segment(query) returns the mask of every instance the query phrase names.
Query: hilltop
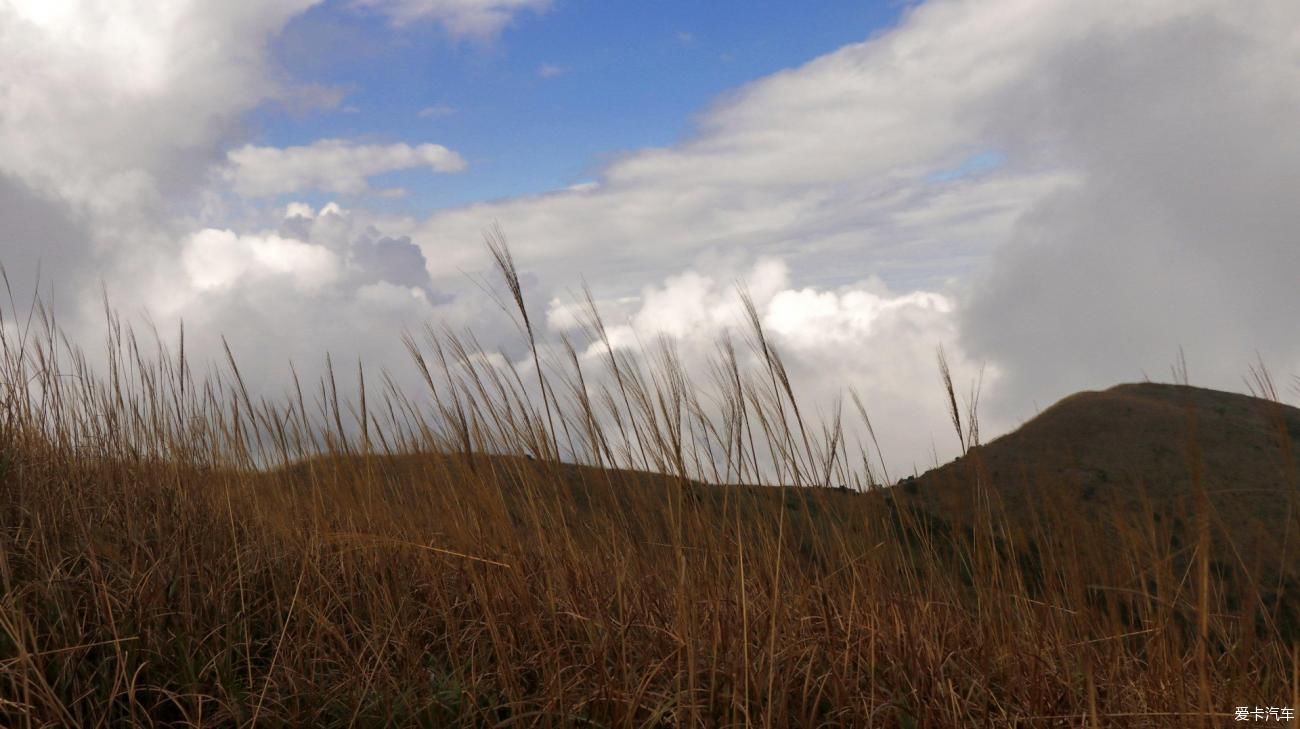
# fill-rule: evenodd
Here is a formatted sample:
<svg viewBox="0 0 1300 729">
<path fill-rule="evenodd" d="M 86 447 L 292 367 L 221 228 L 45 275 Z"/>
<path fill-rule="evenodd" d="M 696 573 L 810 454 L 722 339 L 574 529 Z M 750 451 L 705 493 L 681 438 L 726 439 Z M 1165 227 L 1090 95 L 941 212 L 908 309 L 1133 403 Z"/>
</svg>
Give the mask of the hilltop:
<svg viewBox="0 0 1300 729">
<path fill-rule="evenodd" d="M 899 483 L 901 489 L 921 496 L 936 508 L 954 508 L 957 514 L 970 506 L 971 485 L 976 474 L 1014 515 L 1032 498 L 1030 492 L 1049 480 L 1071 506 L 1093 513 L 1098 505 L 1118 505 L 1127 510 L 1139 509 L 1144 497 L 1166 508 L 1193 498 L 1197 487 L 1203 485 L 1217 510 L 1232 513 L 1236 527 L 1244 530 L 1254 518 L 1270 531 L 1280 526 L 1287 498 L 1298 486 L 1297 460 L 1300 456 L 1300 409 L 1254 397 L 1188 386 L 1143 383 L 1119 385 L 1106 390 L 1082 392 L 1066 397 L 1013 432 L 973 449 L 953 462 Z"/>
<path fill-rule="evenodd" d="M 1249 572 L 1265 584 L 1296 586 L 1296 555 L 1300 553 L 1300 409 L 1258 398 L 1190 386 L 1142 383 L 1119 385 L 1103 391 L 1082 392 L 1066 397 L 1011 433 L 971 450 L 956 460 L 914 478 L 903 479 L 893 491 L 898 499 L 918 507 L 940 528 L 971 528 L 983 519 L 1034 549 L 1036 542 L 1023 536 L 1034 531 L 1043 512 L 1073 515 L 1110 537 L 1075 546 L 1111 554 L 1125 532 L 1134 531 L 1150 544 L 1170 547 L 1176 568 L 1186 570 L 1198 532 L 1198 499 L 1203 495 L 1209 506 L 1214 575 L 1221 580 Z M 1274 590 L 1264 590 L 1263 598 L 1278 597 Z M 980 493 L 987 496 L 987 509 L 981 507 Z"/>
</svg>

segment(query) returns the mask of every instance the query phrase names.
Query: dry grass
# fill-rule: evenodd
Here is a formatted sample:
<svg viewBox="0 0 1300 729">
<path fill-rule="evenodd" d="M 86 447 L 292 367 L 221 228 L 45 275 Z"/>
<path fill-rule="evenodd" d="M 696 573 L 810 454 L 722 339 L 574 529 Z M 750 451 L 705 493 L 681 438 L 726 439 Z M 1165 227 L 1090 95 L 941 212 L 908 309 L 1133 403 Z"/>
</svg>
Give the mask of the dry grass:
<svg viewBox="0 0 1300 729">
<path fill-rule="evenodd" d="M 973 530 L 953 529 L 878 484 L 868 450 L 848 451 L 838 413 L 826 424 L 805 423 L 780 360 L 754 316 L 750 344 L 761 366 L 746 372 L 731 342 L 722 342 L 708 388 L 690 379 L 666 345 L 641 365 L 610 347 L 593 306 L 589 334 L 607 348 L 606 373 L 583 373 L 578 356 L 551 365 L 532 346 L 535 372 L 488 366 L 472 337 L 432 332 L 407 344 L 429 387 L 427 401 L 388 388 L 341 403 L 332 373 L 308 396 L 253 401 L 231 356 L 227 374 L 195 379 L 182 350 L 149 355 L 112 314 L 109 370 L 97 377 L 40 306 L 35 317 L 5 335 L 0 371 L 0 723 L 15 726 L 881 726 L 1188 726 L 1225 724 L 1237 705 L 1300 707 L 1296 647 L 1256 618 L 1270 607 L 1252 602 L 1229 612 L 1203 557 L 1195 574 L 1170 573 L 1173 551 L 1153 522 L 1138 523 L 1114 545 L 1126 559 L 1083 547 L 1113 533 L 1068 509 L 1041 508 L 1031 526 L 1006 527 L 987 498 Z M 509 253 L 498 237 L 493 245 L 530 343 L 534 342 Z M 979 442 L 972 406 L 963 429 L 953 396 L 954 424 L 966 445 Z M 1209 530 L 1190 549 L 1207 555 Z M 1017 538 L 1033 538 L 1032 559 L 1017 544 Z M 740 486 L 769 477 L 784 486 Z M 1134 571 L 1156 576 L 1133 588 Z"/>
</svg>

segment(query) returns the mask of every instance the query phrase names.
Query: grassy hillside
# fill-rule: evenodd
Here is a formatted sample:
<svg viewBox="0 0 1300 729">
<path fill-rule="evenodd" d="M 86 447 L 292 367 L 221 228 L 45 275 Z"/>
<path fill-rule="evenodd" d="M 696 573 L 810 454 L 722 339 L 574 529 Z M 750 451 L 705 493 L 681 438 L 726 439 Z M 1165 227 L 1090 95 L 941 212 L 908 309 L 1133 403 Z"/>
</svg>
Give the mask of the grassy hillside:
<svg viewBox="0 0 1300 729">
<path fill-rule="evenodd" d="M 1063 399 L 1014 432 L 970 451 L 958 460 L 900 484 L 899 495 L 945 529 L 970 529 L 979 519 L 992 520 L 1023 557 L 1043 549 L 1031 532 L 1059 542 L 1061 532 L 1044 533 L 1037 521 L 1047 512 L 1100 528 L 1099 538 L 1075 542 L 1067 548 L 1122 560 L 1133 541 L 1145 542 L 1152 555 L 1167 554 L 1167 567 L 1153 574 L 1134 574 L 1132 587 L 1148 591 L 1156 578 L 1191 580 L 1203 528 L 1212 587 L 1234 611 L 1257 599 L 1271 608 L 1255 616 L 1263 623 L 1273 623 L 1287 641 L 1300 640 L 1300 472 L 1300 410 L 1270 400 L 1188 386 L 1143 383 L 1120 385 L 1101 392 L 1082 392 Z"/>
<path fill-rule="evenodd" d="M 1161 511 L 1193 498 L 1202 487 L 1233 536 L 1245 540 L 1255 537 L 1271 542 L 1285 536 L 1287 496 L 1298 487 L 1296 462 L 1300 455 L 1300 410 L 1268 400 L 1194 387 L 1147 383 L 1121 385 L 1102 392 L 1076 393 L 1049 408 L 1020 428 L 909 484 L 909 490 L 918 490 L 940 503 L 965 510 L 971 489 L 954 487 L 969 480 L 976 471 L 1011 513 L 1020 514 L 1038 483 L 1050 483 L 1052 491 L 1067 498 L 1070 507 L 1093 515 L 1101 507 L 1114 506 L 1127 511 L 1140 511 L 1145 500 Z"/>
<path fill-rule="evenodd" d="M 804 423 L 777 356 L 754 323 L 759 371 L 745 371 L 723 345 L 711 391 L 662 355 L 649 371 L 611 353 L 605 378 L 546 365 L 532 390 L 518 373 L 494 369 L 453 337 L 432 338 L 411 352 L 432 386 L 425 397 L 388 390 L 352 404 L 325 396 L 319 423 L 298 400 L 253 402 L 232 358 L 228 375 L 197 382 L 183 356 L 144 357 L 131 337 L 118 341 L 107 373 L 92 372 L 44 317 L 45 331 L 0 342 L 0 719 L 6 726 L 517 726 L 696 727 L 1218 726 L 1240 705 L 1300 707 L 1297 643 L 1268 574 L 1289 575 L 1271 537 L 1248 554 L 1249 571 L 1223 560 L 1220 534 L 1265 513 L 1205 494 L 1230 473 L 1271 490 L 1275 510 L 1294 515 L 1296 467 L 1269 447 L 1271 415 L 1254 422 L 1256 403 L 1207 392 L 1194 434 L 1184 433 L 1183 389 L 1131 387 L 1069 399 L 1023 429 L 918 482 L 862 494 L 818 485 L 875 483 L 870 462 L 846 456 L 837 423 Z M 735 485 L 755 479 L 769 456 L 785 487 Z M 1153 503 L 1188 501 L 1181 532 Z M 589 466 L 558 463 L 560 441 Z M 339 425 L 349 414 L 364 414 L 353 431 Z M 1139 427 L 1122 432 L 1128 406 Z"/>
</svg>

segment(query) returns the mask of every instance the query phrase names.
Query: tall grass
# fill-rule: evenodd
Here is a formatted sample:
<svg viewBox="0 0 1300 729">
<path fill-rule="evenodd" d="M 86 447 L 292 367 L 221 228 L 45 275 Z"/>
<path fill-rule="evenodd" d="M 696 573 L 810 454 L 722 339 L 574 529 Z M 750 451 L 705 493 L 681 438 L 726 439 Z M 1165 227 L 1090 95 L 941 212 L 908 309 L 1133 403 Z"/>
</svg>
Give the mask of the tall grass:
<svg viewBox="0 0 1300 729">
<path fill-rule="evenodd" d="M 333 361 L 322 381 L 281 401 L 253 397 L 228 346 L 224 367 L 197 378 L 183 352 L 145 344 L 104 304 L 109 333 L 107 368 L 96 372 L 40 302 L 20 318 L 12 301 L 0 324 L 0 723 L 13 726 L 764 726 L 1175 726 L 1225 722 L 1237 705 L 1300 705 L 1297 653 L 1254 588 L 1238 606 L 1207 570 L 1209 503 L 1200 499 L 1199 574 L 1180 573 L 1174 536 L 1151 515 L 1114 514 L 1112 525 L 1088 522 L 1045 487 L 1031 526 L 1006 524 L 996 502 L 985 497 L 976 529 L 957 528 L 915 505 L 889 481 L 863 401 L 852 398 L 874 448 L 849 449 L 839 407 L 824 423 L 807 422 L 781 360 L 748 299 L 750 369 L 730 339 L 720 342 L 707 379 L 693 380 L 668 342 L 637 359 L 612 345 L 589 293 L 587 337 L 605 354 L 598 374 L 567 340 L 547 358 L 533 333 L 513 260 L 498 235 L 491 244 L 530 348 L 532 372 L 499 362 L 469 334 L 433 329 L 404 338 L 426 392 L 402 393 L 386 373 L 377 391 L 358 362 L 358 401 L 340 398 Z M 957 433 L 977 456 L 976 389 L 963 427 L 946 362 L 940 361 Z"/>
</svg>

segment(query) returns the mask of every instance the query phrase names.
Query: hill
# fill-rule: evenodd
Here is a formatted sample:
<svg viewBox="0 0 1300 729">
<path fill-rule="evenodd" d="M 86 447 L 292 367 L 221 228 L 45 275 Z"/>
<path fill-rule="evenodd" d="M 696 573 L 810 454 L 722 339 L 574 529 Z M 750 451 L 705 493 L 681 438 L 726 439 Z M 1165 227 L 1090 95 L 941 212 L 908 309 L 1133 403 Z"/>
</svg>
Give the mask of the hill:
<svg viewBox="0 0 1300 729">
<path fill-rule="evenodd" d="M 549 529 L 556 524 L 569 525 L 580 542 L 614 530 L 637 546 L 659 549 L 678 538 L 689 541 L 729 523 L 753 537 L 777 527 L 784 507 L 784 534 L 800 546 L 805 568 L 826 564 L 824 550 L 812 546 L 831 539 L 831 534 L 860 536 L 867 523 L 878 521 L 882 500 L 843 488 L 780 488 L 747 484 L 714 484 L 655 472 L 542 461 L 511 455 L 410 453 L 391 455 L 331 455 L 304 460 L 263 473 L 249 492 L 249 506 L 258 513 L 298 513 L 311 508 L 313 497 L 326 507 L 321 516 L 333 530 L 366 530 L 377 524 L 401 524 L 412 533 L 427 533 L 431 528 L 446 531 L 449 511 L 470 510 L 524 535 L 537 528 Z"/>
<path fill-rule="evenodd" d="M 1039 546 L 1031 536 L 1044 513 L 1078 516 L 1076 521 L 1099 528 L 1102 537 L 1074 546 L 1115 556 L 1116 544 L 1131 544 L 1125 533 L 1135 531 L 1149 542 L 1171 548 L 1175 575 L 1189 567 L 1198 535 L 1197 514 L 1206 514 L 1214 575 L 1228 591 L 1235 578 L 1253 575 L 1266 588 L 1260 597 L 1277 599 L 1295 589 L 1300 538 L 1300 409 L 1254 397 L 1188 386 L 1142 383 L 1074 394 L 1053 405 L 1015 431 L 968 452 L 961 458 L 914 478 L 904 479 L 894 490 L 898 499 L 916 506 L 938 529 L 972 528 L 985 520 L 1032 550 Z M 1200 498 L 1211 508 L 1199 511 Z"/>
<path fill-rule="evenodd" d="M 1131 542 L 1120 532 L 1139 529 L 1177 553 L 1174 564 L 1185 568 L 1197 536 L 1198 495 L 1206 496 L 1215 575 L 1244 571 L 1273 584 L 1297 577 L 1289 567 L 1300 543 L 1300 409 L 1248 396 L 1188 386 L 1140 383 L 1069 395 L 1013 432 L 972 450 L 959 459 L 879 492 L 862 494 L 835 489 L 785 489 L 784 503 L 793 517 L 787 528 L 803 539 L 807 531 L 842 530 L 857 520 L 874 520 L 881 505 L 891 511 L 895 530 L 903 526 L 896 506 L 905 503 L 922 513 L 923 522 L 939 532 L 971 531 L 982 521 L 1027 548 L 1040 548 L 1030 535 L 1051 524 L 1084 523 L 1107 537 L 1080 546 L 1100 550 Z M 775 519 L 778 489 L 749 485 L 719 486 L 652 472 L 541 462 L 510 456 L 409 455 L 332 457 L 303 461 L 268 475 L 278 483 L 355 488 L 357 484 L 379 484 L 383 497 L 352 498 L 364 512 L 362 502 L 407 510 L 428 489 L 448 489 L 469 478 L 490 485 L 514 524 L 519 525 L 530 506 L 526 484 L 540 486 L 551 517 L 593 522 L 614 518 L 639 538 L 654 539 L 671 530 L 672 506 L 680 496 L 704 519 L 729 518 L 728 504 L 738 505 L 747 521 Z M 987 510 L 980 509 L 979 493 L 989 497 Z M 302 488 L 276 491 L 283 495 L 301 494 Z"/>
</svg>

